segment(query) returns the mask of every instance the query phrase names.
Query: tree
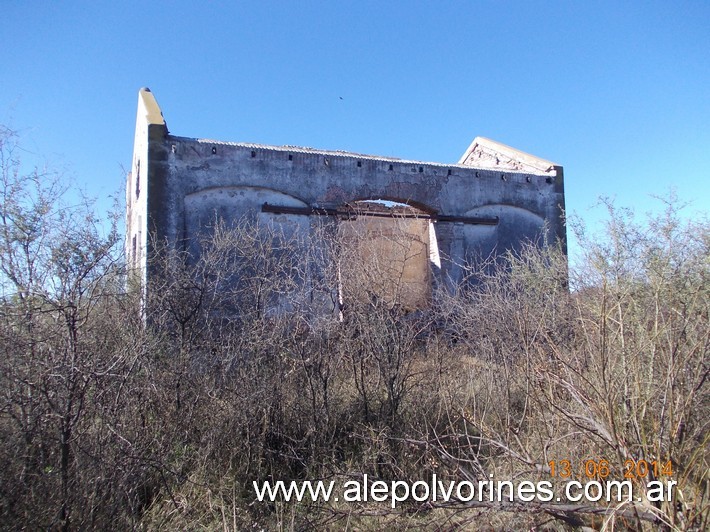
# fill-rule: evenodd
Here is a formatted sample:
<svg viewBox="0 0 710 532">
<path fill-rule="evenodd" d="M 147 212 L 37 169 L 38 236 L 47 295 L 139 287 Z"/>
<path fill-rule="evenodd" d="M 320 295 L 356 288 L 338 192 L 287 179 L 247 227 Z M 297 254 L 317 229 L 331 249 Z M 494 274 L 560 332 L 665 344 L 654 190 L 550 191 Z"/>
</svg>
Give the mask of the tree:
<svg viewBox="0 0 710 532">
<path fill-rule="evenodd" d="M 0 408 L 0 426 L 5 444 L 0 455 L 2 466 L 2 509 L 4 522 L 63 529 L 95 523 L 99 513 L 92 514 L 97 504 L 109 504 L 111 493 L 102 479 L 111 478 L 104 468 L 108 455 L 102 452 L 115 417 L 106 417 L 121 401 L 122 387 L 138 352 L 123 327 L 128 321 L 105 319 L 121 311 L 117 301 L 122 285 L 116 216 L 106 227 L 94 216 L 88 203 L 67 204 L 62 176 L 53 171 L 34 168 L 24 173 L 17 134 L 4 127 L 0 132 L 0 287 L 2 291 L 0 337 L 4 354 L 1 364 L 3 402 Z"/>
</svg>

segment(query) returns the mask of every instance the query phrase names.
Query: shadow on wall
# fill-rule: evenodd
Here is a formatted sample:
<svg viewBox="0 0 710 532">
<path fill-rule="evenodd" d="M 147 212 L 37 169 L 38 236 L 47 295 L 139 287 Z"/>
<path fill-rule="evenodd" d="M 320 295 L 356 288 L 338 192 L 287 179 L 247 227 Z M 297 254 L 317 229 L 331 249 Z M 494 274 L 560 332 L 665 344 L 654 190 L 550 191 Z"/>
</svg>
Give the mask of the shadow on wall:
<svg viewBox="0 0 710 532">
<path fill-rule="evenodd" d="M 470 262 L 488 258 L 507 250 L 518 251 L 525 241 L 537 242 L 541 239 L 547 240 L 551 237 L 545 233 L 546 227 L 544 219 L 540 216 L 526 209 L 509 205 L 499 204 L 492 204 L 475 208 L 466 212 L 464 216 L 477 217 L 497 217 L 500 222 L 496 225 L 465 225 L 463 231 L 466 260 Z"/>
</svg>

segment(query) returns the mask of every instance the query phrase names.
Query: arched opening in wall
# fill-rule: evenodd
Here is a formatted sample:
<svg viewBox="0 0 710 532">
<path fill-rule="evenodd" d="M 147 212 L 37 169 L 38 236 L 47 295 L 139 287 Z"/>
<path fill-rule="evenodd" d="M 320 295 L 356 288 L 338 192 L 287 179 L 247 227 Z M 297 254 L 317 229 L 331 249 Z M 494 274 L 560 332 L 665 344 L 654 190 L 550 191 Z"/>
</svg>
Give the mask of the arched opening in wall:
<svg viewBox="0 0 710 532">
<path fill-rule="evenodd" d="M 432 248 L 433 229 L 429 212 L 406 203 L 377 199 L 351 202 L 343 209 L 348 213 L 338 223 L 338 239 L 341 247 L 339 271 L 342 301 L 347 305 L 347 301 L 377 302 L 407 310 L 413 310 L 427 306 L 430 302 L 432 289 L 432 263 L 437 264 L 438 250 Z"/>
<path fill-rule="evenodd" d="M 308 217 L 296 214 L 264 212 L 262 206 L 269 203 L 289 208 L 302 209 L 308 206 L 302 200 L 282 192 L 264 187 L 244 186 L 227 186 L 203 189 L 184 196 L 184 249 L 187 262 L 199 272 L 206 271 L 215 281 L 215 298 L 219 299 L 225 313 L 266 317 L 273 317 L 286 314 L 303 305 L 309 294 L 307 252 L 311 225 Z"/>
<path fill-rule="evenodd" d="M 469 224 L 463 226 L 464 252 L 464 261 L 475 267 L 486 264 L 495 264 L 496 260 L 503 257 L 507 251 L 518 252 L 522 244 L 527 241 L 543 244 L 547 238 L 544 218 L 539 214 L 517 206 L 502 204 L 490 204 L 469 209 L 464 215 L 468 217 L 497 218 L 500 222 L 495 225 L 479 225 Z"/>
</svg>

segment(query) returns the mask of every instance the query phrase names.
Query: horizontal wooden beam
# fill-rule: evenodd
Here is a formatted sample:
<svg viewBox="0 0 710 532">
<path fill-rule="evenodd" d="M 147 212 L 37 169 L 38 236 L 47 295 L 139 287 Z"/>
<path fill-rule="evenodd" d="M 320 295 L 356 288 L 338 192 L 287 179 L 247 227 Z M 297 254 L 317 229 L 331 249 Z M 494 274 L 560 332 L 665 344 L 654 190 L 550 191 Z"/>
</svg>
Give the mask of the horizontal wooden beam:
<svg viewBox="0 0 710 532">
<path fill-rule="evenodd" d="M 312 216 L 332 216 L 347 219 L 354 219 L 359 216 L 378 217 L 384 218 L 423 219 L 437 222 L 452 223 L 459 223 L 475 225 L 486 225 L 493 226 L 499 223 L 499 217 L 471 217 L 423 213 L 391 212 L 376 210 L 378 211 L 363 209 L 361 210 L 350 208 L 293 207 L 289 206 L 271 205 L 265 202 L 262 206 L 262 212 L 267 212 L 277 214 L 286 214 Z"/>
</svg>

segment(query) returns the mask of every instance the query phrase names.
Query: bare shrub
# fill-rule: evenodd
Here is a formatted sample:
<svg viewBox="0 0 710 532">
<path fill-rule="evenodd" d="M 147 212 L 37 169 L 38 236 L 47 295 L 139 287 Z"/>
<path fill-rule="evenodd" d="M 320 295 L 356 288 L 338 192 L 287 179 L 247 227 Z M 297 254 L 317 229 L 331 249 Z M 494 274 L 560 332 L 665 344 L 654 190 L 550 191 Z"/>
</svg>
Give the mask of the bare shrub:
<svg viewBox="0 0 710 532">
<path fill-rule="evenodd" d="M 475 387 L 458 409 L 459 416 L 446 433 L 437 435 L 440 449 L 471 478 L 501 478 L 550 479 L 552 464 L 568 459 L 578 477 L 586 461 L 608 461 L 610 478 L 621 479 L 642 460 L 652 470 L 631 476 L 642 501 L 608 508 L 527 505 L 528 512 L 544 512 L 576 524 L 593 525 L 594 519 L 583 515 L 601 513 L 607 525 L 626 520 L 683 529 L 701 529 L 707 526 L 708 414 L 708 230 L 707 222 L 682 223 L 672 202 L 665 214 L 640 225 L 625 213 L 611 208 L 606 235 L 581 241 L 585 254 L 581 262 L 570 270 L 571 294 L 565 289 L 566 261 L 555 248 L 529 248 L 506 258 L 507 267 L 483 276 L 482 283 L 454 297 L 451 320 L 476 361 Z M 645 498 L 648 480 L 667 479 L 670 468 L 679 485 L 673 502 L 651 502 Z M 663 464 L 670 464 L 663 476 Z"/>
<path fill-rule="evenodd" d="M 570 268 L 560 247 L 529 245 L 468 270 L 469 278 L 454 291 L 411 292 L 429 275 L 423 271 L 424 226 L 361 224 L 364 234 L 338 230 L 337 223 L 310 223 L 310 236 L 244 220 L 230 227 L 216 220 L 207 237 L 183 253 L 154 241 L 149 286 L 127 290 L 114 226 L 105 233 L 89 209 L 64 206 L 59 176 L 38 171 L 22 173 L 11 131 L 2 132 L 2 202 L 0 206 L 0 391 L 0 519 L 6 528 L 305 529 L 323 527 L 521 528 L 579 526 L 611 528 L 702 530 L 708 528 L 708 343 L 709 230 L 706 219 L 683 223 L 672 200 L 665 214 L 642 223 L 610 205 L 607 232 L 581 240 L 585 256 Z M 410 501 L 395 509 L 376 504 L 256 502 L 251 481 L 371 479 L 417 481 L 443 480 L 549 480 L 561 488 L 560 463 L 568 459 L 578 476 L 586 461 L 609 463 L 608 478 L 622 479 L 628 464 L 668 464 L 677 483 L 673 502 L 651 502 L 645 493 L 647 480 L 668 478 L 658 465 L 632 479 L 642 500 L 622 504 L 506 501 Z"/>
</svg>

